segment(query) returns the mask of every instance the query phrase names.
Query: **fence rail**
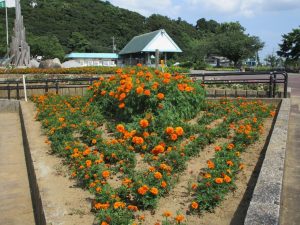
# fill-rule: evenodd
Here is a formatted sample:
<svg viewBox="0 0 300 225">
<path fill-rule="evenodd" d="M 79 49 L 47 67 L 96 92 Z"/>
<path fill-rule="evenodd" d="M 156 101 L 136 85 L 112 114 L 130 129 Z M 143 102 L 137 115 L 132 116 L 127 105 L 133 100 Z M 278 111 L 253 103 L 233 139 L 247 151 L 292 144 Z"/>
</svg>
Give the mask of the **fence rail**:
<svg viewBox="0 0 300 225">
<path fill-rule="evenodd" d="M 223 85 L 230 84 L 268 84 L 268 97 L 273 99 L 276 95 L 277 84 L 283 84 L 284 88 L 283 92 L 284 94 L 284 98 L 288 97 L 287 93 L 288 85 L 288 74 L 285 72 L 278 72 L 274 71 L 272 72 L 243 72 L 209 73 L 202 73 L 190 74 L 191 78 L 197 79 L 201 78 L 203 84 L 225 84 Z M 227 80 L 226 77 L 230 77 Z"/>
<path fill-rule="evenodd" d="M 216 85 L 220 84 L 224 85 L 235 84 L 263 84 L 268 85 L 268 97 L 273 98 L 276 96 L 276 92 L 278 84 L 283 84 L 284 88 L 284 98 L 287 98 L 288 76 L 287 72 L 278 72 L 274 71 L 272 72 L 243 72 L 209 73 L 194 73 L 189 75 L 192 79 L 199 80 L 204 84 L 211 85 Z M 85 89 L 95 81 L 99 79 L 99 77 L 94 77 L 92 78 L 74 78 L 52 79 L 40 79 L 26 80 L 26 90 L 39 90 L 43 93 L 46 93 L 53 89 L 57 94 L 64 89 L 69 88 L 75 88 Z M 20 91 L 21 93 L 24 88 L 22 79 L 16 79 L 14 80 L 10 80 L 0 81 L 0 91 L 2 91 L 2 98 L 6 98 L 10 99 L 13 98 L 20 99 L 21 97 Z M 3 95 L 3 91 L 8 92 Z M 14 92 L 15 96 L 12 96 L 12 92 Z"/>
</svg>

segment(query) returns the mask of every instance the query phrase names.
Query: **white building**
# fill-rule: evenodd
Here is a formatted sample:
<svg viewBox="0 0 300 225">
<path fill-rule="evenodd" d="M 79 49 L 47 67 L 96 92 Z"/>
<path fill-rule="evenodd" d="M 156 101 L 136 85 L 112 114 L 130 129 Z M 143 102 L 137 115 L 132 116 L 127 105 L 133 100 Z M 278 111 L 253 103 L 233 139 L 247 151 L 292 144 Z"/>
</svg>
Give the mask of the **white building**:
<svg viewBox="0 0 300 225">
<path fill-rule="evenodd" d="M 167 59 L 167 53 L 178 53 L 182 52 L 182 51 L 167 33 L 164 29 L 155 31 L 137 36 L 136 36 L 121 50 L 119 54 L 122 59 L 124 64 L 135 65 L 138 63 L 149 65 L 153 63 L 153 59 L 155 58 L 155 53 L 157 49 L 163 55 L 165 62 Z"/>
<path fill-rule="evenodd" d="M 118 54 L 114 53 L 71 53 L 66 56 L 67 59 L 73 60 L 77 62 L 82 66 L 106 66 L 115 67 L 117 63 L 118 58 L 119 58 Z"/>
</svg>

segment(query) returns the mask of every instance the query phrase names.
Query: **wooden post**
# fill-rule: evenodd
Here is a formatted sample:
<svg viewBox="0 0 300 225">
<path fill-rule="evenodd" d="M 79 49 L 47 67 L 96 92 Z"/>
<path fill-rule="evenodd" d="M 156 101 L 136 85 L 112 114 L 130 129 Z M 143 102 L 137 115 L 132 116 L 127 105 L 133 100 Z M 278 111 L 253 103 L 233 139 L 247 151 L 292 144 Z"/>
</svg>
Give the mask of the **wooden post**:
<svg viewBox="0 0 300 225">
<path fill-rule="evenodd" d="M 59 92 L 59 88 L 58 81 L 56 79 L 55 86 L 56 90 L 56 94 L 60 93 Z"/>
<path fill-rule="evenodd" d="M 10 83 L 8 81 L 7 88 L 8 94 L 8 98 L 9 100 L 11 96 L 10 95 Z"/>
<path fill-rule="evenodd" d="M 21 99 L 20 98 L 19 87 L 19 81 L 17 81 L 17 100 Z"/>
<path fill-rule="evenodd" d="M 155 68 L 158 69 L 159 69 L 159 51 L 160 50 L 156 49 L 155 54 Z"/>
</svg>

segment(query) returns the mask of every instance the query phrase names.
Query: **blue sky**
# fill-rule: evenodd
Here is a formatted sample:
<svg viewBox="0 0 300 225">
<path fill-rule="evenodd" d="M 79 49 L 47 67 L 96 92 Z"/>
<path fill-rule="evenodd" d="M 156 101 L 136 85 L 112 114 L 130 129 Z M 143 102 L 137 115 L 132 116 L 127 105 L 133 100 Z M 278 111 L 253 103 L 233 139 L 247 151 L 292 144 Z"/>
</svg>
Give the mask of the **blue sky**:
<svg viewBox="0 0 300 225">
<path fill-rule="evenodd" d="M 148 16 L 154 13 L 158 13 L 175 19 L 179 17 L 194 25 L 199 18 L 213 19 L 219 22 L 239 21 L 246 29 L 247 34 L 259 36 L 265 43 L 265 47 L 260 53 L 260 57 L 263 59 L 267 54 L 276 53 L 278 46 L 282 39 L 282 34 L 291 32 L 293 28 L 298 28 L 300 25 L 300 0 L 148 0 L 144 1 L 136 0 L 109 0 L 114 5 L 134 11 L 138 12 L 144 16 Z"/>
</svg>

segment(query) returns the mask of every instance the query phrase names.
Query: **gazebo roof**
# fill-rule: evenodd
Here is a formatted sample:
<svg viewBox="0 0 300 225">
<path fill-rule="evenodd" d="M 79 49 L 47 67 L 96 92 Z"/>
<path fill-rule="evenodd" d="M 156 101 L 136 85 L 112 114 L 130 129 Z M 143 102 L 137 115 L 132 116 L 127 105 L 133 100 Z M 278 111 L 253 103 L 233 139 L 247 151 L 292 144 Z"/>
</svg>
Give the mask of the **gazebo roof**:
<svg viewBox="0 0 300 225">
<path fill-rule="evenodd" d="M 183 52 L 166 32 L 164 29 L 160 29 L 162 30 L 159 30 L 144 34 L 137 36 L 136 36 L 121 50 L 119 54 L 121 55 L 134 53 L 145 52 L 155 52 L 157 48 L 160 52 Z"/>
</svg>

